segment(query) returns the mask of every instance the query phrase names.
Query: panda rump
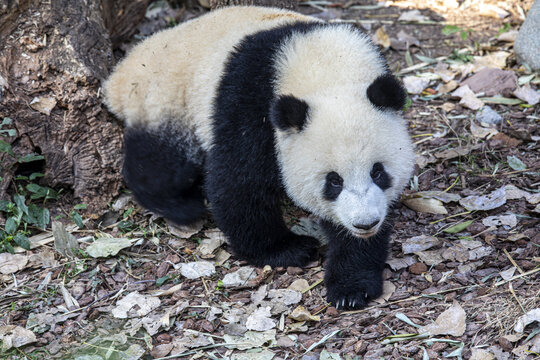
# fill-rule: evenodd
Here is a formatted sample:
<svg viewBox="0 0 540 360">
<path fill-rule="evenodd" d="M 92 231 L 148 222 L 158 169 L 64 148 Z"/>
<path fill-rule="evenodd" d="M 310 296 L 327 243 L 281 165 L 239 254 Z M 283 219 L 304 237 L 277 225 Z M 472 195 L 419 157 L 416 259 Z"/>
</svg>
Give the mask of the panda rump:
<svg viewBox="0 0 540 360">
<path fill-rule="evenodd" d="M 137 46 L 120 62 L 104 85 L 105 102 L 110 110 L 125 123 L 123 176 L 140 204 L 178 224 L 188 224 L 203 218 L 208 211 L 206 199 L 215 222 L 226 235 L 235 254 L 256 266 L 302 266 L 316 258 L 319 244 L 315 238 L 293 234 L 284 223 L 281 210 L 282 197 L 287 194 L 295 204 L 318 216 L 329 241 L 325 276 L 329 301 L 344 308 L 359 308 L 380 294 L 390 228 L 386 219 L 387 211 L 407 182 L 413 167 L 413 151 L 404 121 L 396 111 L 403 107 L 406 96 L 400 83 L 389 73 L 383 58 L 365 35 L 352 26 L 326 23 L 291 11 L 256 7 L 234 7 L 218 10 L 152 36 Z"/>
</svg>

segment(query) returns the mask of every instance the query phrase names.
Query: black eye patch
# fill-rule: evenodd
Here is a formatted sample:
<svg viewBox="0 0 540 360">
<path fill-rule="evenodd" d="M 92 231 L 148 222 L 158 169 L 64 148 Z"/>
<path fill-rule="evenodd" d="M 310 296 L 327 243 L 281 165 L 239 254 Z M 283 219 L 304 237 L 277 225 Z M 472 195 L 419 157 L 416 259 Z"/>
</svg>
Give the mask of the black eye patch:
<svg viewBox="0 0 540 360">
<path fill-rule="evenodd" d="M 370 175 L 374 183 L 378 186 L 383 190 L 385 190 L 391 187 L 392 185 L 392 179 L 390 175 L 386 172 L 383 164 L 379 162 L 378 162 L 373 165 L 371 172 L 370 170 Z"/>
<path fill-rule="evenodd" d="M 336 172 L 332 171 L 327 174 L 323 192 L 324 198 L 331 201 L 336 200 L 343 188 L 343 180 L 341 176 Z"/>
</svg>

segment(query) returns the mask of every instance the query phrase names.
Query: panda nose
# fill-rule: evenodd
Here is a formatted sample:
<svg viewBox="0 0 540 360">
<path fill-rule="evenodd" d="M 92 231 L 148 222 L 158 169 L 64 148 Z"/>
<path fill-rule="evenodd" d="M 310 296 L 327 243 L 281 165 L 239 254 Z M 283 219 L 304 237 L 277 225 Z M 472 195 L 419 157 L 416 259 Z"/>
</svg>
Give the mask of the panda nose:
<svg viewBox="0 0 540 360">
<path fill-rule="evenodd" d="M 369 230 L 376 226 L 379 223 L 380 219 L 377 219 L 377 220 L 369 224 L 353 224 L 354 227 L 358 229 L 365 230 Z"/>
</svg>

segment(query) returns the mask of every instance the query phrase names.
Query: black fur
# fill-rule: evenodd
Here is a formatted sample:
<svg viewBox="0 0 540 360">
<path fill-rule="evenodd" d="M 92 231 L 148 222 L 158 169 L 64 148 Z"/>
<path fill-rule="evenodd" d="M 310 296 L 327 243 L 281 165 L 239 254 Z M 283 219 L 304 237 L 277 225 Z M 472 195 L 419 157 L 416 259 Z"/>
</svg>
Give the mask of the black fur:
<svg viewBox="0 0 540 360">
<path fill-rule="evenodd" d="M 377 108 L 384 109 L 402 110 L 406 103 L 407 95 L 403 86 L 391 73 L 385 73 L 374 80 L 367 90 L 367 97 Z"/>
<path fill-rule="evenodd" d="M 198 146 L 190 139 L 177 133 L 168 125 L 164 124 L 152 132 L 145 129 L 134 127 L 127 128 L 124 135 L 124 153 L 123 176 L 128 187 L 142 206 L 180 225 L 189 224 L 201 219 L 207 212 L 202 191 L 203 180 L 202 173 L 202 165 L 203 153 L 197 153 Z M 190 150 L 190 154 L 185 152 Z"/>
<path fill-rule="evenodd" d="M 384 224 L 377 234 L 371 238 L 363 239 L 352 236 L 344 227 L 336 225 L 328 221 L 322 221 L 321 225 L 329 240 L 327 256 L 325 267 L 325 284 L 327 288 L 327 300 L 334 306 L 344 309 L 349 309 L 365 307 L 369 301 L 377 298 L 382 294 L 383 280 L 382 275 L 388 253 L 388 245 L 392 227 L 388 224 Z"/>
<path fill-rule="evenodd" d="M 287 227 L 282 217 L 281 202 L 284 193 L 275 153 L 274 130 L 269 118 L 269 109 L 274 98 L 273 83 L 275 76 L 273 58 L 282 41 L 294 31 L 307 32 L 321 25 L 317 24 L 298 23 L 247 36 L 236 48 L 229 58 L 217 94 L 214 105 L 214 143 L 207 157 L 206 167 L 208 174 L 206 181 L 206 191 L 214 218 L 218 226 L 227 236 L 236 255 L 258 266 L 268 264 L 272 266 L 303 266 L 316 257 L 319 243 L 315 238 L 293 234 Z"/>
<path fill-rule="evenodd" d="M 325 180 L 325 185 L 323 190 L 323 194 L 324 198 L 330 201 L 336 200 L 343 188 L 343 180 L 339 174 L 333 171 L 328 173 Z"/>
<path fill-rule="evenodd" d="M 390 175 L 388 174 L 384 168 L 383 164 L 379 162 L 378 162 L 373 165 L 371 172 L 370 173 L 370 174 L 375 184 L 383 190 L 385 190 L 391 187 L 392 185 L 392 179 Z"/>
<path fill-rule="evenodd" d="M 284 131 L 293 128 L 299 131 L 302 130 L 307 119 L 308 113 L 308 105 L 305 101 L 298 99 L 293 96 L 281 96 L 273 102 L 270 108 L 270 119 L 274 126 L 279 129 Z"/>
</svg>

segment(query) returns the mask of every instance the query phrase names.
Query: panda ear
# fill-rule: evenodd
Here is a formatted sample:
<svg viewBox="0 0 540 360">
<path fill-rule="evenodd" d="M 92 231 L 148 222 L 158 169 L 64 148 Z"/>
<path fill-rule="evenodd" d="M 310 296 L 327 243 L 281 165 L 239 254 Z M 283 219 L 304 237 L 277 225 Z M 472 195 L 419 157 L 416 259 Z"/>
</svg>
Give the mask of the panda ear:
<svg viewBox="0 0 540 360">
<path fill-rule="evenodd" d="M 288 130 L 293 128 L 299 131 L 301 131 L 307 119 L 309 106 L 306 102 L 290 95 L 283 96 L 283 94 L 271 103 L 269 115 L 273 126 L 283 131 Z"/>
<path fill-rule="evenodd" d="M 401 110 L 405 106 L 407 95 L 403 85 L 394 76 L 389 73 L 386 73 L 376 78 L 367 90 L 367 98 L 377 107 L 384 110 L 389 108 L 395 110 Z"/>
</svg>

